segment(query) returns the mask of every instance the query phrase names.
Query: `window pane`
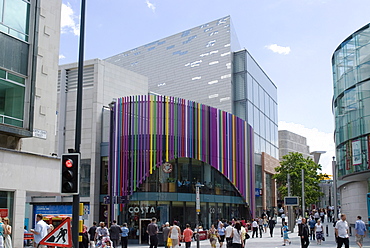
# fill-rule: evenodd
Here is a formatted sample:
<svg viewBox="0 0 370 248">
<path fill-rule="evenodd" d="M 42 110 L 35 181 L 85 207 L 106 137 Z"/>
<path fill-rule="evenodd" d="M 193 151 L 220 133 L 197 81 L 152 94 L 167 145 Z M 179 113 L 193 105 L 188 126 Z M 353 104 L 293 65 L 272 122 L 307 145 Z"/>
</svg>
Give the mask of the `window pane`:
<svg viewBox="0 0 370 248">
<path fill-rule="evenodd" d="M 24 97 L 24 87 L 22 87 L 0 79 L 0 113 L 3 117 L 3 123 L 20 127 L 23 127 Z"/>
<path fill-rule="evenodd" d="M 14 75 L 10 73 L 8 73 L 8 80 L 10 80 L 24 85 L 25 83 L 25 79 L 18 76 Z"/>
<path fill-rule="evenodd" d="M 29 15 L 29 3 L 27 3 L 21 0 L 7 0 L 6 2 L 5 0 L 4 11 L 4 15 L 3 20 L 4 24 L 10 27 L 15 30 L 25 34 L 28 34 Z"/>
</svg>

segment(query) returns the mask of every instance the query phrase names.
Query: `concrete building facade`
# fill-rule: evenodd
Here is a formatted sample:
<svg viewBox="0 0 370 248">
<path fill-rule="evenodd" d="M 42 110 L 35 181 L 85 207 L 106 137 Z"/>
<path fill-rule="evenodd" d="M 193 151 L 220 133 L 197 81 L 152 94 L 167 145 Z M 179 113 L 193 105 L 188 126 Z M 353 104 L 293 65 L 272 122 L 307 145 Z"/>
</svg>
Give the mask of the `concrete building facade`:
<svg viewBox="0 0 370 248">
<path fill-rule="evenodd" d="M 59 160 L 53 157 L 55 140 L 56 104 L 56 87 L 60 34 L 61 0 L 0 0 L 0 7 L 0 145 L 0 165 L 3 171 L 0 175 L 1 185 L 0 191 L 1 199 L 1 218 L 8 216 L 13 227 L 12 237 L 14 247 L 23 247 L 23 241 L 24 225 L 29 229 L 35 225 L 29 217 L 33 215 L 29 202 L 34 195 L 54 195 L 59 193 Z"/>
</svg>

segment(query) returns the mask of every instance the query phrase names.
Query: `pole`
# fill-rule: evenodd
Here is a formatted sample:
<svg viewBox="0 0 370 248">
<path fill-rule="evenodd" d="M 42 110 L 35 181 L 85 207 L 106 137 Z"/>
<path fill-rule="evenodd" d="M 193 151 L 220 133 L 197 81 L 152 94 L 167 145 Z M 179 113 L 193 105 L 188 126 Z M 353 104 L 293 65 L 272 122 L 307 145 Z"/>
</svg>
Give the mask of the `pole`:
<svg viewBox="0 0 370 248">
<path fill-rule="evenodd" d="M 83 79 L 83 67 L 84 51 L 85 15 L 85 10 L 86 0 L 81 0 L 81 12 L 80 29 L 79 52 L 78 71 L 77 92 L 76 115 L 75 140 L 75 152 L 80 153 L 81 136 L 82 110 L 82 101 Z M 78 228 L 79 224 L 79 209 L 80 197 L 78 193 L 77 195 L 73 195 L 72 214 L 72 238 L 73 246 L 76 248 L 79 246 L 79 232 Z"/>
<path fill-rule="evenodd" d="M 294 225 L 295 227 L 294 219 L 293 206 L 288 206 L 288 224 L 289 228 L 291 231 L 292 234 L 294 231 Z M 290 175 L 288 172 L 287 177 L 287 183 L 288 193 L 288 197 L 292 196 L 291 195 Z"/>
<path fill-rule="evenodd" d="M 304 184 L 305 186 L 304 177 L 304 169 L 301 170 L 302 174 L 301 172 L 302 176 L 302 212 L 304 218 L 305 216 L 305 193 Z"/>
<path fill-rule="evenodd" d="M 337 196 L 337 180 L 336 167 L 336 163 L 334 155 L 333 157 L 332 165 L 333 179 L 333 198 L 334 204 L 333 202 L 334 210 L 334 224 L 338 217 L 337 208 L 337 201 L 338 203 Z"/>
<path fill-rule="evenodd" d="M 197 236 L 196 234 L 197 240 L 197 248 L 201 247 L 200 246 L 199 235 L 199 222 L 200 206 L 200 187 L 204 186 L 198 182 L 195 186 L 196 188 L 196 222 Z"/>
</svg>

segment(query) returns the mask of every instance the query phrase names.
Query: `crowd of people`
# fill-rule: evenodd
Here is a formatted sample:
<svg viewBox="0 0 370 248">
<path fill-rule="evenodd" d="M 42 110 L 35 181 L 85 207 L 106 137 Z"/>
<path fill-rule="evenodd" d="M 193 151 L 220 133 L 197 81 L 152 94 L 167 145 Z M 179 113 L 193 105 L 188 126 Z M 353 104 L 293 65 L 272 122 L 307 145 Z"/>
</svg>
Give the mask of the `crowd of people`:
<svg viewBox="0 0 370 248">
<path fill-rule="evenodd" d="M 248 221 L 241 219 L 228 221 L 219 219 L 210 226 L 205 232 L 212 248 L 243 248 L 249 238 L 260 238 L 269 231 L 270 236 L 273 237 L 275 225 L 278 223 L 274 217 L 270 217 L 264 212 L 261 217 Z M 114 219 L 109 229 L 106 227 L 104 222 L 100 222 L 98 227 L 96 221 L 88 230 L 86 226 L 83 227 L 83 240 L 80 244 L 80 248 L 101 248 L 114 248 L 119 246 L 119 240 L 122 248 L 127 248 L 128 240 L 130 230 L 125 223 L 120 227 Z M 157 224 L 157 220 L 154 216 L 145 230 L 149 238 L 150 248 L 157 248 L 159 242 L 158 235 L 160 231 L 163 233 L 163 240 L 165 247 L 174 248 L 181 246 L 181 242 L 185 242 L 185 248 L 190 248 L 193 240 L 200 239 L 198 235 L 203 231 L 203 227 L 199 226 L 192 230 L 190 224 L 186 224 L 184 230 L 181 230 L 179 222 L 175 220 L 171 226 L 168 221 L 159 228 Z M 299 217 L 297 221 L 298 227 L 298 235 L 300 238 L 302 248 L 307 248 L 312 241 L 316 241 L 316 245 L 321 245 L 325 238 L 325 229 L 323 225 L 324 221 L 329 221 L 324 210 L 313 211 L 306 213 L 310 216 Z M 340 219 L 334 223 L 335 236 L 338 248 L 344 247 L 349 248 L 349 226 L 346 220 L 346 214 L 340 214 Z M 53 226 L 44 222 L 42 214 L 37 214 L 35 228 L 29 231 L 34 234 L 34 242 L 36 246 L 42 248 L 46 247 L 39 244 L 42 239 L 51 231 L 53 230 Z M 11 232 L 11 228 L 8 218 L 0 219 L 0 248 L 12 248 L 12 244 L 10 236 Z M 356 244 L 361 248 L 363 245 L 363 239 L 366 233 L 366 225 L 358 215 L 355 225 Z M 289 227 L 285 221 L 285 215 L 281 212 L 281 236 L 283 239 L 283 246 L 292 244 L 289 237 Z M 250 229 L 251 235 L 248 234 Z M 325 214 L 321 215 L 321 211 Z"/>
</svg>

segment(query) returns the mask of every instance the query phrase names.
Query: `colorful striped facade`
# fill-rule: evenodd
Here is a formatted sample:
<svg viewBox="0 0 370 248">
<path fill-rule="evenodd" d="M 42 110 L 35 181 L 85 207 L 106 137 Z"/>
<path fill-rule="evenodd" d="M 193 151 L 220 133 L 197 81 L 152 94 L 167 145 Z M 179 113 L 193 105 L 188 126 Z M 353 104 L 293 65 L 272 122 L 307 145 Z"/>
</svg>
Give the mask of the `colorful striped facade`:
<svg viewBox="0 0 370 248">
<path fill-rule="evenodd" d="M 253 130 L 245 121 L 231 114 L 209 106 L 180 98 L 152 95 L 142 95 L 124 97 L 117 100 L 112 107 L 112 130 L 110 146 L 111 153 L 110 158 L 111 170 L 109 180 L 112 186 L 108 195 L 125 196 L 132 195 L 142 182 L 165 162 L 178 158 L 185 157 L 196 159 L 209 164 L 223 174 L 236 188 L 245 201 L 249 201 L 250 193 L 255 191 L 247 182 L 251 181 L 250 172 L 253 168 L 253 147 L 251 143 L 253 136 Z"/>
</svg>

